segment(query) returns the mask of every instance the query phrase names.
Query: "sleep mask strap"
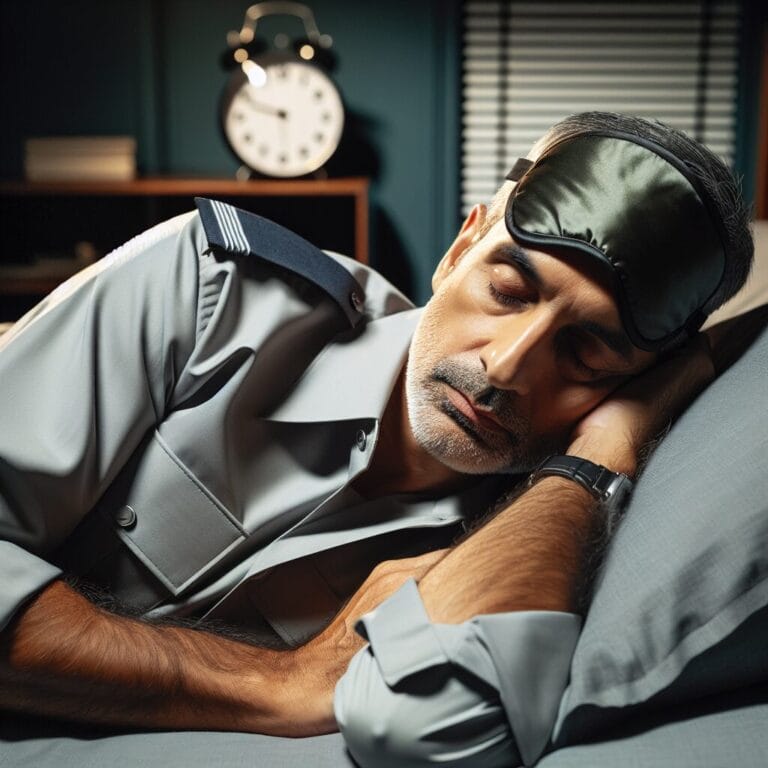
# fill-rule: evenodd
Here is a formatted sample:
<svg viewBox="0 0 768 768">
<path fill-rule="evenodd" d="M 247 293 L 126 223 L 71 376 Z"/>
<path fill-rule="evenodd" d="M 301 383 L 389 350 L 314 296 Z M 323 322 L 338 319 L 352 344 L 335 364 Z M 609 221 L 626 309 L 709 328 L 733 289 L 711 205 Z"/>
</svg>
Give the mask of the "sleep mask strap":
<svg viewBox="0 0 768 768">
<path fill-rule="evenodd" d="M 533 165 L 533 161 L 523 158 L 518 158 L 505 178 L 508 180 L 516 182 L 520 180 Z"/>
</svg>

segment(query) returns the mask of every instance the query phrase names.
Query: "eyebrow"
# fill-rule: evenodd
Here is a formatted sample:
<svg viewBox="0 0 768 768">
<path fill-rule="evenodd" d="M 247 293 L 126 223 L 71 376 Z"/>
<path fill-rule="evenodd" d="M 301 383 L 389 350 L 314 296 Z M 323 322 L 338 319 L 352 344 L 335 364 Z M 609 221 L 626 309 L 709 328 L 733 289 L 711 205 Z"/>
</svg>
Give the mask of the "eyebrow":
<svg viewBox="0 0 768 768">
<path fill-rule="evenodd" d="M 510 262 L 520 270 L 528 281 L 538 288 L 542 287 L 543 281 L 539 273 L 533 265 L 529 253 L 515 243 L 510 245 L 503 245 L 496 251 L 497 255 Z"/>
</svg>

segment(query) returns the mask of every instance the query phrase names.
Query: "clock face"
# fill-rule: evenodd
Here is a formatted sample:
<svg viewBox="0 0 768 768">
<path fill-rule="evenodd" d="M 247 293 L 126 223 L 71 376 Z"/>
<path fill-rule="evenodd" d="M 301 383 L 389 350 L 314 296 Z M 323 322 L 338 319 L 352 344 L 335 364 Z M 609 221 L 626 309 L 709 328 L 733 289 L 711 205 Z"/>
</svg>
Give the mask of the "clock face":
<svg viewBox="0 0 768 768">
<path fill-rule="evenodd" d="M 289 177 L 304 175 L 321 167 L 332 155 L 339 143 L 344 122 L 343 107 L 339 93 L 332 81 L 316 66 L 296 60 L 259 64 L 252 62 L 248 78 L 239 73 L 223 106 L 223 127 L 228 142 L 239 158 L 252 169 L 270 176 Z"/>
</svg>

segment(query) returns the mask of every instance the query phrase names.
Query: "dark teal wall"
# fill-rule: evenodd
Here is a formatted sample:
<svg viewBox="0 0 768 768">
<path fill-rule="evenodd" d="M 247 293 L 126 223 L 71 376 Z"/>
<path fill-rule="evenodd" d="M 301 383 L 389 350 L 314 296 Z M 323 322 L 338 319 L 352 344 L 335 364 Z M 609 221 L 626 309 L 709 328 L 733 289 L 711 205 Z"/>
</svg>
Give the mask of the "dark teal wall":
<svg viewBox="0 0 768 768">
<path fill-rule="evenodd" d="M 0 124 L 0 177 L 21 177 L 23 137 L 30 135 L 86 133 L 126 133 L 138 137 L 140 169 L 146 173 L 187 173 L 232 174 L 237 166 L 219 134 L 216 103 L 227 76 L 218 65 L 227 30 L 240 27 L 247 2 L 231 0 L 0 0 L 0 57 L 2 120 Z M 372 262 L 420 302 L 428 296 L 430 274 L 458 226 L 459 100 L 459 0 L 390 0 L 380 3 L 343 0 L 311 0 L 320 28 L 334 37 L 339 63 L 335 76 L 350 109 L 357 115 L 379 164 L 372 188 Z M 739 108 L 737 171 L 744 175 L 746 197 L 752 198 L 757 117 L 756 105 L 759 19 L 765 17 L 765 2 L 748 0 Z"/>
<path fill-rule="evenodd" d="M 123 133 L 137 136 L 142 173 L 181 173 L 232 174 L 237 167 L 218 131 L 217 101 L 227 78 L 218 63 L 228 29 L 239 28 L 248 3 L 237 0 L 87 0 L 2 2 L 2 103 L 4 107 L 0 177 L 21 176 L 23 138 L 29 135 L 93 133 Z M 386 273 L 391 273 L 419 302 L 427 297 L 430 274 L 457 226 L 458 194 L 458 0 L 389 0 L 385 3 L 312 0 L 320 30 L 332 35 L 339 62 L 335 76 L 349 107 L 361 121 L 379 165 L 372 188 L 372 261 Z"/>
</svg>

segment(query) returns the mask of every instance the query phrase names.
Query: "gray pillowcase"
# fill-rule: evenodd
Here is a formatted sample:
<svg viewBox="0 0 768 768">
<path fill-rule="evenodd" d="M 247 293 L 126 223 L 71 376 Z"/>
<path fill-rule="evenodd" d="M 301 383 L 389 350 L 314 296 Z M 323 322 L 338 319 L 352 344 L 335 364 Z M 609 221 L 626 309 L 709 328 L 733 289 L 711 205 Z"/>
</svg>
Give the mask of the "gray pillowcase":
<svg viewBox="0 0 768 768">
<path fill-rule="evenodd" d="M 637 707 L 676 703 L 768 678 L 768 654 L 760 650 L 768 646 L 768 621 L 756 620 L 768 603 L 768 335 L 765 329 L 744 356 L 719 378 L 686 411 L 653 456 L 636 487 L 631 503 L 610 547 L 572 663 L 570 683 L 562 702 L 552 741 L 560 745 L 605 735 L 606 726 L 616 723 L 616 712 L 637 713 Z"/>
</svg>

